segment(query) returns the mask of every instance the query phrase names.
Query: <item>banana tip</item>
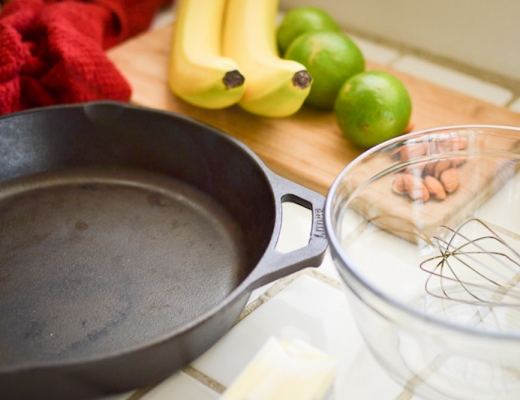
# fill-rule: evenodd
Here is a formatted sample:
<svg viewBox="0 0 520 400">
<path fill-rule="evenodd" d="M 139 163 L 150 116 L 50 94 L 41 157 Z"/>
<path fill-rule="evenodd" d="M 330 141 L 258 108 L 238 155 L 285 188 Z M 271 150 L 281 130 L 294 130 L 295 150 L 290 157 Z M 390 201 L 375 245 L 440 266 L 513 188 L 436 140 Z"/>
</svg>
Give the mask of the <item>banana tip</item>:
<svg viewBox="0 0 520 400">
<path fill-rule="evenodd" d="M 225 75 L 223 79 L 223 82 L 226 87 L 226 88 L 230 89 L 238 87 L 243 85 L 245 80 L 244 76 L 237 70 L 232 70 L 234 71 L 228 71 Z"/>
<path fill-rule="evenodd" d="M 301 89 L 305 89 L 310 86 L 310 85 L 312 81 L 312 76 L 305 70 L 301 70 L 303 71 L 296 72 L 293 77 L 292 79 L 294 86 L 295 86 Z"/>
</svg>

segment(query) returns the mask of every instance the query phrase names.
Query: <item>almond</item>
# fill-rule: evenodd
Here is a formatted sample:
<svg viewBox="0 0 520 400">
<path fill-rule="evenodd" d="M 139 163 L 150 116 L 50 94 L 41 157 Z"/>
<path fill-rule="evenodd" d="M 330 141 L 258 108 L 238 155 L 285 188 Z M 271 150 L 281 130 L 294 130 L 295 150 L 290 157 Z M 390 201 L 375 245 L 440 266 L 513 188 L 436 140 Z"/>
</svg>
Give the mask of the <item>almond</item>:
<svg viewBox="0 0 520 400">
<path fill-rule="evenodd" d="M 407 173 L 403 173 L 401 179 L 406 193 L 412 200 L 425 202 L 429 200 L 430 195 L 426 187 L 422 178 Z"/>
<path fill-rule="evenodd" d="M 457 137 L 452 139 L 452 149 L 455 150 L 463 150 L 467 148 L 468 144 L 468 142 L 467 137 Z"/>
<path fill-rule="evenodd" d="M 459 180 L 458 171 L 454 168 L 450 168 L 443 171 L 440 176 L 440 181 L 442 184 L 446 192 L 451 193 L 455 191 L 458 188 L 459 184 Z"/>
<path fill-rule="evenodd" d="M 425 143 L 413 143 L 407 144 L 402 146 L 399 151 L 400 159 L 401 162 L 405 162 L 409 160 L 426 154 L 427 148 Z"/>
<path fill-rule="evenodd" d="M 444 159 L 440 160 L 436 163 L 434 172 L 433 176 L 437 178 L 439 178 L 444 171 L 448 169 L 452 166 L 452 160 L 450 159 Z"/>
<path fill-rule="evenodd" d="M 450 137 L 446 139 L 441 140 L 439 143 L 439 148 L 444 151 L 454 151 L 463 150 L 467 148 L 468 142 L 466 137 L 454 136 L 456 137 Z"/>
<path fill-rule="evenodd" d="M 452 167 L 455 168 L 463 164 L 466 160 L 466 158 L 464 157 L 456 157 L 452 158 Z"/>
<path fill-rule="evenodd" d="M 421 177 L 423 174 L 426 164 L 427 163 L 416 163 L 418 164 L 414 164 L 406 168 L 405 172 L 413 175 Z"/>
<path fill-rule="evenodd" d="M 424 177 L 424 183 L 431 197 L 438 200 L 444 200 L 446 197 L 446 192 L 443 186 L 439 180 L 432 176 L 428 175 Z"/>
<path fill-rule="evenodd" d="M 435 172 L 435 168 L 438 161 L 431 161 L 426 163 L 423 173 L 425 176 L 429 176 L 427 175 L 433 176 Z"/>
<path fill-rule="evenodd" d="M 392 187 L 393 192 L 402 195 L 406 194 L 406 191 L 403 176 L 405 174 L 397 174 L 394 179 Z"/>
</svg>

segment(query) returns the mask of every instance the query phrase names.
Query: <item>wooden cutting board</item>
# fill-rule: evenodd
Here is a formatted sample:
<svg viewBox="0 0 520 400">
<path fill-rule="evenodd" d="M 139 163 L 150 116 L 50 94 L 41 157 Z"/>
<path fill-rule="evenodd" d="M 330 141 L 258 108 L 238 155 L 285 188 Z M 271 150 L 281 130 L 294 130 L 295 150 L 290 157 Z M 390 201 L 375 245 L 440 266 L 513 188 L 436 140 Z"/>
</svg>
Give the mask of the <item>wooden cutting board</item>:
<svg viewBox="0 0 520 400">
<path fill-rule="evenodd" d="M 131 103 L 142 106 L 171 111 L 187 115 L 214 126 L 239 139 L 248 146 L 275 172 L 304 186 L 325 194 L 335 178 L 345 166 L 362 152 L 342 136 L 331 112 L 320 112 L 304 106 L 297 114 L 287 118 L 276 119 L 254 116 L 235 106 L 227 109 L 214 111 L 194 107 L 184 102 L 172 94 L 167 83 L 168 63 L 172 30 L 172 24 L 160 29 L 142 34 L 110 50 L 108 56 L 128 80 L 133 88 Z M 420 79 L 367 60 L 367 69 L 385 70 L 394 74 L 406 85 L 412 98 L 413 106 L 412 122 L 415 130 L 447 125 L 466 124 L 496 124 L 520 126 L 520 114 Z"/>
</svg>

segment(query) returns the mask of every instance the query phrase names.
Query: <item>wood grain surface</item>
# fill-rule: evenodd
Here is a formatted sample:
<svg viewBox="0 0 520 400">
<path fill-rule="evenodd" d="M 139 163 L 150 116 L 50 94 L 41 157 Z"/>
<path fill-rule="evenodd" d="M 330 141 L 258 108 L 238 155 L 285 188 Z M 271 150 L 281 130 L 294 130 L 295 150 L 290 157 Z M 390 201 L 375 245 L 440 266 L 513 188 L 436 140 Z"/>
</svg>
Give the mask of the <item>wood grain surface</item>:
<svg viewBox="0 0 520 400">
<path fill-rule="evenodd" d="M 222 110 L 208 110 L 194 107 L 184 102 L 171 93 L 167 81 L 172 25 L 142 34 L 110 50 L 108 56 L 131 84 L 133 91 L 131 103 L 142 106 L 181 113 L 205 122 L 239 139 L 248 146 L 275 172 L 304 186 L 326 194 L 335 177 L 356 157 L 362 153 L 362 149 L 357 148 L 344 137 L 337 126 L 332 112 L 320 112 L 304 106 L 299 112 L 290 117 L 277 119 L 254 116 L 235 106 Z M 392 69 L 367 60 L 367 69 L 389 71 L 401 79 L 408 89 L 412 98 L 413 106 L 412 122 L 414 131 L 433 127 L 463 124 L 494 124 L 520 126 L 520 114 Z"/>
</svg>

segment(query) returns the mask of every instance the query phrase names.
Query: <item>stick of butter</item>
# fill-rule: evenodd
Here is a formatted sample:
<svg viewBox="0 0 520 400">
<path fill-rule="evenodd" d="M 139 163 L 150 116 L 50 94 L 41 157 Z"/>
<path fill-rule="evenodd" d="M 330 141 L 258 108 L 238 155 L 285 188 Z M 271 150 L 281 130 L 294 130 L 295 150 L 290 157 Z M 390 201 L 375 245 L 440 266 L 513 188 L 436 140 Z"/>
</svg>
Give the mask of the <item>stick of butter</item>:
<svg viewBox="0 0 520 400">
<path fill-rule="evenodd" d="M 333 400 L 334 394 L 333 387 L 336 369 L 336 362 L 333 357 L 319 350 L 300 340 L 284 341 L 271 337 L 259 351 L 253 359 L 222 396 L 220 400 L 286 400 L 290 399 L 307 400 Z"/>
</svg>

